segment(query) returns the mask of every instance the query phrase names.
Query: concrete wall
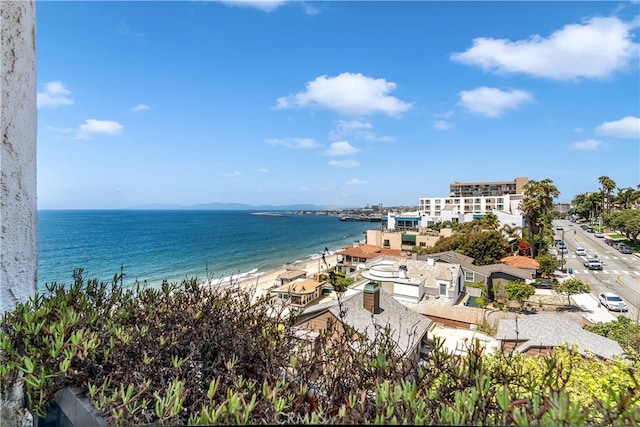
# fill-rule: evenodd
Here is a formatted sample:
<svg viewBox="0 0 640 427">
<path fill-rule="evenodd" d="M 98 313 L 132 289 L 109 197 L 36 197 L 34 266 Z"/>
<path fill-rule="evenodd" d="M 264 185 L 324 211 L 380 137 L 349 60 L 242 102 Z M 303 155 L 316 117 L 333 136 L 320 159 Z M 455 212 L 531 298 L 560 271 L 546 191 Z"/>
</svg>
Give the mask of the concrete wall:
<svg viewBox="0 0 640 427">
<path fill-rule="evenodd" d="M 0 149 L 0 217 L 1 221 L 0 254 L 1 258 L 0 277 L 0 308 L 1 312 L 10 311 L 33 295 L 37 288 L 37 211 L 36 188 L 36 140 L 37 132 L 35 41 L 35 5 L 32 1 L 2 1 L 0 26 L 1 36 L 2 68 L 0 120 L 2 125 L 2 145 Z"/>
<path fill-rule="evenodd" d="M 36 188 L 36 145 L 37 127 L 35 34 L 36 30 L 35 0 L 21 1 L 0 1 L 1 64 L 0 101 L 0 123 L 2 127 L 2 144 L 0 148 L 0 221 L 1 225 L 0 242 L 0 314 L 12 310 L 19 304 L 29 299 L 37 290 L 37 211 Z M 14 386 L 0 403 L 0 425 L 9 427 L 33 425 L 32 417 L 23 407 L 23 390 L 21 386 Z"/>
</svg>

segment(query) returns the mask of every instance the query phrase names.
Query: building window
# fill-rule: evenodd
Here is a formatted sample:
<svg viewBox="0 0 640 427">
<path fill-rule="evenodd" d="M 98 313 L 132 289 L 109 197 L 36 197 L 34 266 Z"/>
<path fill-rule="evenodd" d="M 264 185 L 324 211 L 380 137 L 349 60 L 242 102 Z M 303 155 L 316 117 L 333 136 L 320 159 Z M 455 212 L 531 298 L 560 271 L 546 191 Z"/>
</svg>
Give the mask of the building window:
<svg viewBox="0 0 640 427">
<path fill-rule="evenodd" d="M 464 274 L 465 278 L 465 282 L 473 282 L 474 280 L 474 272 L 472 271 L 465 271 Z"/>
<path fill-rule="evenodd" d="M 385 239 L 383 242 L 383 247 L 388 248 L 390 247 L 390 243 L 388 239 Z"/>
<path fill-rule="evenodd" d="M 447 294 L 447 284 L 445 283 L 439 283 L 439 292 L 441 296 L 446 296 Z"/>
</svg>

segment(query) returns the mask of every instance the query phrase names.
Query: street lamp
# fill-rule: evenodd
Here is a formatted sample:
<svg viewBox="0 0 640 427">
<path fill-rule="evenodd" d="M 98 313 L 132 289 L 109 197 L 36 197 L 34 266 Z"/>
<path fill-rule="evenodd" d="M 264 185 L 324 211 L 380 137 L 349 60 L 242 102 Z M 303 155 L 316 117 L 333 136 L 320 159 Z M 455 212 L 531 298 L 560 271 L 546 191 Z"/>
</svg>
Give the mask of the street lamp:
<svg viewBox="0 0 640 427">
<path fill-rule="evenodd" d="M 566 243 L 564 240 L 564 227 L 562 230 L 562 239 L 563 245 L 560 251 L 561 251 L 561 272 L 564 273 L 564 248 L 566 247 Z"/>
</svg>

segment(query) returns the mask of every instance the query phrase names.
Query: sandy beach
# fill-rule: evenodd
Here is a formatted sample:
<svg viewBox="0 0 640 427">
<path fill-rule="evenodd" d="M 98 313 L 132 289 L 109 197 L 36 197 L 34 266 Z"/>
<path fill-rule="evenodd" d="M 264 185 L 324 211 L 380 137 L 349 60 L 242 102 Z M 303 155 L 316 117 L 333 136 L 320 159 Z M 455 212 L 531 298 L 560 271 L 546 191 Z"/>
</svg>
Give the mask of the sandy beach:
<svg viewBox="0 0 640 427">
<path fill-rule="evenodd" d="M 324 264 L 321 258 L 304 260 L 284 265 L 277 269 L 265 272 L 257 276 L 242 278 L 237 281 L 237 286 L 245 288 L 255 288 L 255 297 L 261 296 L 267 293 L 270 289 L 276 285 L 276 279 L 282 274 L 289 270 L 303 270 L 307 272 L 307 277 L 311 277 L 318 272 L 327 268 Z M 329 268 L 337 265 L 337 254 L 334 253 L 325 255 L 325 260 Z M 220 283 L 215 280 L 211 280 L 204 283 L 203 285 L 214 286 Z"/>
</svg>

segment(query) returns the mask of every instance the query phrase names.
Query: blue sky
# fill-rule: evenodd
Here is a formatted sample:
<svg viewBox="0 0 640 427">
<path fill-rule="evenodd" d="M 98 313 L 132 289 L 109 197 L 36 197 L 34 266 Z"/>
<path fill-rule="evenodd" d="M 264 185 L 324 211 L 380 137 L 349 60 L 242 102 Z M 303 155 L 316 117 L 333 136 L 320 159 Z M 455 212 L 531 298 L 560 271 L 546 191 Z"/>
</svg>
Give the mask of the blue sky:
<svg viewBox="0 0 640 427">
<path fill-rule="evenodd" d="M 420 197 L 447 196 L 450 182 L 511 180 L 522 175 L 537 180 L 549 177 L 562 193 L 557 201 L 570 201 L 577 194 L 599 189 L 598 176 L 610 176 L 620 188 L 640 185 L 640 4 L 636 2 L 430 2 L 304 2 L 300 1 L 170 2 L 63 2 L 37 1 L 38 133 L 38 208 L 112 209 L 148 204 L 192 205 L 212 202 L 284 205 L 306 203 L 327 206 L 417 205 Z"/>
</svg>

